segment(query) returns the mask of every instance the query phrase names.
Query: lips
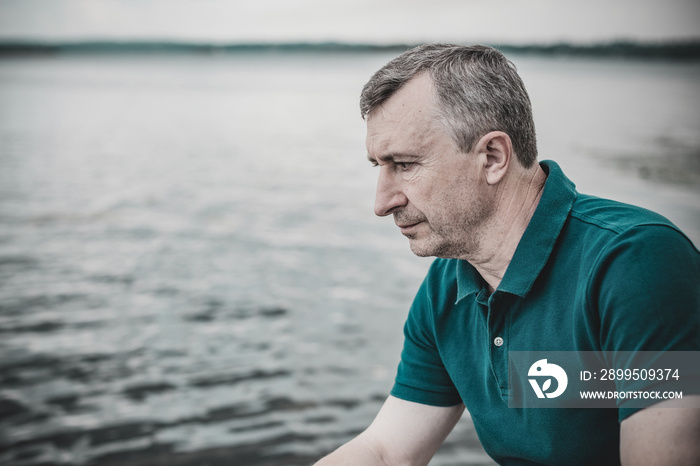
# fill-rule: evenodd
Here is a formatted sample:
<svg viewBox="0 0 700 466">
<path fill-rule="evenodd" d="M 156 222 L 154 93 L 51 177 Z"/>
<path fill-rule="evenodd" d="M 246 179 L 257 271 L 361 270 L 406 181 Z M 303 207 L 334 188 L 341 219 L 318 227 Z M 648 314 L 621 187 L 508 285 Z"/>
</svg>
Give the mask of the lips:
<svg viewBox="0 0 700 466">
<path fill-rule="evenodd" d="M 400 229 L 403 234 L 407 234 L 420 224 L 426 221 L 425 217 L 416 215 L 416 213 L 412 214 L 404 211 L 394 213 L 394 222 Z"/>
<path fill-rule="evenodd" d="M 397 225 L 400 229 L 402 234 L 407 235 L 413 234 L 414 230 L 423 222 L 421 220 L 420 222 L 412 223 L 405 223 L 397 224 Z"/>
</svg>

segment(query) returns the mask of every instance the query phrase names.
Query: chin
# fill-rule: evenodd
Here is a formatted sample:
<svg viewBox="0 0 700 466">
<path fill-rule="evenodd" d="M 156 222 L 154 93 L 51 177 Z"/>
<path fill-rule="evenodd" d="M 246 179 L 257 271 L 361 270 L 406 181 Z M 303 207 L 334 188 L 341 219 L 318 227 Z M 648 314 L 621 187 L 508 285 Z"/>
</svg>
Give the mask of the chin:
<svg viewBox="0 0 700 466">
<path fill-rule="evenodd" d="M 421 257 L 428 257 L 435 256 L 435 254 L 431 254 L 430 252 L 418 249 L 411 248 L 412 251 L 416 256 Z"/>
<path fill-rule="evenodd" d="M 456 248 L 448 242 L 431 242 L 425 240 L 421 241 L 409 238 L 409 243 L 411 251 L 417 256 L 422 257 L 435 257 L 448 259 L 453 258 L 459 258 L 460 254 L 459 253 L 460 249 Z"/>
<path fill-rule="evenodd" d="M 411 251 L 417 256 L 424 257 L 439 256 L 438 252 L 440 248 L 435 245 L 423 244 L 422 245 L 420 241 L 409 239 L 409 243 Z"/>
</svg>

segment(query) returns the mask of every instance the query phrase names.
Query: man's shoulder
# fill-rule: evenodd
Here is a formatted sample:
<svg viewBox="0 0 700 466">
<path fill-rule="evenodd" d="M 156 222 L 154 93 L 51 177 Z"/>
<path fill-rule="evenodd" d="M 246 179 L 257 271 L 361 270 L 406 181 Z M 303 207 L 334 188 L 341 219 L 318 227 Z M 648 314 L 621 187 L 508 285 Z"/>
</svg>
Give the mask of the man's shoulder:
<svg viewBox="0 0 700 466">
<path fill-rule="evenodd" d="M 668 227 L 681 232 L 672 222 L 665 217 L 655 212 L 641 207 L 612 200 L 579 193 L 570 211 L 571 217 L 595 227 L 617 233 L 622 233 L 632 228 L 652 225 Z"/>
<path fill-rule="evenodd" d="M 692 242 L 680 229 L 664 216 L 650 210 L 637 206 L 616 201 L 583 194 L 578 194 L 570 212 L 570 218 L 590 234 L 612 241 L 622 240 L 623 238 L 641 240 L 645 238 L 659 240 L 666 239 L 685 244 L 697 253 L 697 249 Z"/>
<path fill-rule="evenodd" d="M 566 242 L 569 248 L 574 244 L 586 255 L 590 254 L 590 259 L 603 268 L 610 267 L 610 260 L 614 259 L 627 258 L 635 268 L 644 263 L 657 268 L 661 263 L 674 262 L 680 255 L 690 260 L 689 267 L 696 268 L 700 262 L 700 253 L 691 240 L 676 226 L 664 216 L 644 208 L 607 199 L 579 194 L 570 212 L 569 233 L 567 237 L 575 243 Z"/>
</svg>

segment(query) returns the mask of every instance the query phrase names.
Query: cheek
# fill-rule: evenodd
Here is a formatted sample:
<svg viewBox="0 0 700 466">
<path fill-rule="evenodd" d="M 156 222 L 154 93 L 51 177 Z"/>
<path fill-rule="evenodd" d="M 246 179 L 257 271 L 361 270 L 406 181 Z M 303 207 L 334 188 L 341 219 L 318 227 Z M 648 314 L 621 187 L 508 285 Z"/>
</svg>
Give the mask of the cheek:
<svg viewBox="0 0 700 466">
<path fill-rule="evenodd" d="M 411 193 L 415 196 L 426 197 L 435 190 L 435 180 L 428 175 L 430 174 L 419 168 L 417 168 L 401 174 L 407 194 Z"/>
<path fill-rule="evenodd" d="M 435 200 L 434 191 L 431 187 L 415 179 L 414 179 L 406 183 L 405 188 L 405 193 L 410 202 L 420 209 L 429 209 L 432 207 Z"/>
</svg>

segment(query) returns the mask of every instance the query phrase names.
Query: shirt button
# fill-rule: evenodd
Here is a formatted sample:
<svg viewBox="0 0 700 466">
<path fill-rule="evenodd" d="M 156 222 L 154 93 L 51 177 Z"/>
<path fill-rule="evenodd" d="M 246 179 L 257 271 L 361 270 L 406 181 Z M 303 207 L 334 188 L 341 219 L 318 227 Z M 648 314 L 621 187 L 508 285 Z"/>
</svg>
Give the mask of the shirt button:
<svg viewBox="0 0 700 466">
<path fill-rule="evenodd" d="M 500 337 L 496 337 L 494 340 L 494 344 L 498 347 L 502 346 L 504 342 L 504 340 Z"/>
</svg>

